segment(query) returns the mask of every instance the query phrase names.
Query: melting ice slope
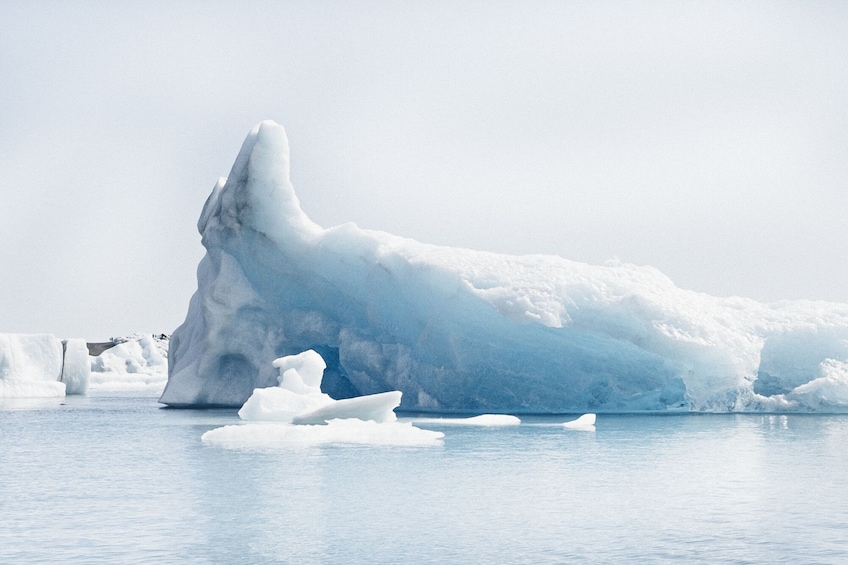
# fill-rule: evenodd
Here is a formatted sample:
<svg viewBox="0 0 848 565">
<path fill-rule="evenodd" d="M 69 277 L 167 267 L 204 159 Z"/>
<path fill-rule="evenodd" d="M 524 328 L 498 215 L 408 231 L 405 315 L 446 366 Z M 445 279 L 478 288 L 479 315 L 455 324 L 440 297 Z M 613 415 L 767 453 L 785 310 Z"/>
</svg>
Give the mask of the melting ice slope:
<svg viewBox="0 0 848 565">
<path fill-rule="evenodd" d="M 843 410 L 848 408 L 848 305 L 806 301 L 763 304 L 741 298 L 719 298 L 677 288 L 656 269 L 616 263 L 596 267 L 551 256 L 510 256 L 430 245 L 348 224 L 324 230 L 304 215 L 290 182 L 288 142 L 282 126 L 264 121 L 249 134 L 228 178 L 217 182 L 197 222 L 207 254 L 198 266 L 198 285 L 185 321 L 170 339 L 169 380 L 160 402 L 172 405 L 242 405 L 255 388 L 276 384 L 270 360 L 309 349 L 316 349 L 328 362 L 323 389 L 336 399 L 391 390 L 402 390 L 404 409 L 447 412 L 567 412 L 637 410 Z"/>
</svg>

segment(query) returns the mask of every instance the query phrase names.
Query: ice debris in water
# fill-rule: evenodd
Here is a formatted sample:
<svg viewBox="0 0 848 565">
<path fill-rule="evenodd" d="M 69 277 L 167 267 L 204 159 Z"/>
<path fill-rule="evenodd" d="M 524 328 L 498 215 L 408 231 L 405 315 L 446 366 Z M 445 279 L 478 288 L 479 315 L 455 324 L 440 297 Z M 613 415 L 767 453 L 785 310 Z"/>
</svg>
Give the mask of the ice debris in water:
<svg viewBox="0 0 848 565">
<path fill-rule="evenodd" d="M 514 426 L 522 424 L 520 418 L 512 415 L 500 414 L 482 414 L 477 416 L 462 418 L 443 417 L 437 418 L 415 418 L 413 422 L 421 424 L 435 424 L 440 425 L 463 426 L 497 427 Z"/>
<path fill-rule="evenodd" d="M 384 446 L 441 446 L 443 436 L 441 432 L 420 429 L 407 422 L 380 423 L 355 419 L 333 419 L 325 425 L 296 425 L 266 422 L 256 422 L 248 424 L 223 426 L 206 432 L 201 436 L 201 441 L 206 445 L 235 449 L 273 449 L 322 445 L 328 444 Z"/>
<path fill-rule="evenodd" d="M 256 389 L 238 412 L 240 418 L 251 423 L 227 426 L 208 431 L 201 436 L 202 443 L 227 447 L 277 447 L 334 443 L 381 445 L 437 445 L 445 435 L 440 432 L 420 429 L 409 423 L 398 422 L 394 410 L 400 403 L 401 392 L 393 391 L 340 400 L 335 400 L 319 390 L 326 364 L 320 355 L 311 349 L 299 354 L 276 359 L 272 365 L 279 370 L 278 386 Z"/>
<path fill-rule="evenodd" d="M 409 411 L 500 413 L 567 413 L 657 410 L 733 411 L 756 410 L 848 411 L 848 387 L 844 367 L 848 360 L 848 304 L 800 301 L 765 304 L 738 297 L 722 298 L 680 289 L 655 268 L 618 263 L 594 266 L 551 256 L 514 256 L 435 246 L 347 224 L 324 230 L 303 213 L 289 178 L 289 143 L 282 127 L 266 120 L 250 132 L 228 177 L 217 182 L 197 221 L 207 253 L 198 267 L 198 286 L 184 322 L 172 335 L 168 384 L 159 401 L 172 406 L 243 405 L 254 389 L 277 384 L 271 359 L 313 348 L 328 361 L 322 390 L 339 399 L 389 390 L 402 391 L 402 407 Z"/>
<path fill-rule="evenodd" d="M 596 415 L 597 414 L 587 413 L 574 420 L 563 423 L 562 426 L 567 429 L 590 431 L 595 431 Z"/>
</svg>

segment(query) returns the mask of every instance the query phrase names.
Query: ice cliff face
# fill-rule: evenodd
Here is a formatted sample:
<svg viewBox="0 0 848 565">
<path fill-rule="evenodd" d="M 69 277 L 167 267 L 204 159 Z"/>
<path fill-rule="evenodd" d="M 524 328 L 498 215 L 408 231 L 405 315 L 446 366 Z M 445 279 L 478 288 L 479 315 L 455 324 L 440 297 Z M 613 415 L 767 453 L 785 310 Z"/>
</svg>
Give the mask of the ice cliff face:
<svg viewBox="0 0 848 565">
<path fill-rule="evenodd" d="M 169 380 L 160 402 L 177 406 L 219 405 L 241 406 L 255 388 L 277 385 L 272 359 L 314 348 L 327 362 L 322 389 L 336 399 L 397 389 L 403 392 L 402 408 L 427 411 L 556 412 L 639 410 L 848 410 L 848 305 L 816 302 L 784 302 L 768 305 L 740 298 L 718 298 L 676 288 L 670 280 L 655 269 L 624 264 L 592 266 L 550 256 L 509 256 L 429 245 L 348 224 L 324 230 L 304 215 L 289 179 L 288 142 L 282 126 L 264 121 L 249 134 L 228 178 L 218 182 L 203 209 L 198 225 L 207 254 L 198 266 L 198 285 L 185 321 L 170 338 Z"/>
</svg>

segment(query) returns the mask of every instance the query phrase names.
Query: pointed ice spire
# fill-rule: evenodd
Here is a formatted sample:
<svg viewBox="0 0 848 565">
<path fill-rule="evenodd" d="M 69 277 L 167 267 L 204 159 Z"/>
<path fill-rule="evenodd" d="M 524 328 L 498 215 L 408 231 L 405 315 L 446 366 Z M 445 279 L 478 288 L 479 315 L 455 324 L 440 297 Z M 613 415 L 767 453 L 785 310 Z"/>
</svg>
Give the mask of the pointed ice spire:
<svg viewBox="0 0 848 565">
<path fill-rule="evenodd" d="M 254 127 L 248 135 L 223 186 L 219 181 L 204 207 L 198 226 L 202 234 L 216 215 L 224 226 L 232 228 L 240 226 L 247 227 L 259 232 L 278 242 L 294 232 L 301 235 L 312 235 L 321 230 L 302 210 L 289 178 L 289 146 L 284 127 L 267 119 Z"/>
</svg>

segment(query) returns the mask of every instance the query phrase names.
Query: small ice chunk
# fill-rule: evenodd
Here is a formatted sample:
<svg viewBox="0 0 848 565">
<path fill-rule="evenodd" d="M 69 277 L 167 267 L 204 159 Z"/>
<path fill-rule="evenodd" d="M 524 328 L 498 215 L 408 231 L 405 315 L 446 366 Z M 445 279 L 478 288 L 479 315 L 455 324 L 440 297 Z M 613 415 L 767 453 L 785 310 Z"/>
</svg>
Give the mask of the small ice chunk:
<svg viewBox="0 0 848 565">
<path fill-rule="evenodd" d="M 467 418 L 433 418 L 415 419 L 415 423 L 421 423 L 447 425 L 460 425 L 471 426 L 494 427 L 512 426 L 519 425 L 522 421 L 517 417 L 512 415 L 496 414 L 484 414 Z"/>
<path fill-rule="evenodd" d="M 567 429 L 581 430 L 586 431 L 595 431 L 596 414 L 592 413 L 587 413 L 574 420 L 563 423 L 562 426 Z"/>
<path fill-rule="evenodd" d="M 323 424 L 332 419 L 344 419 L 355 418 L 380 422 L 389 422 L 397 420 L 393 410 L 400 405 L 401 391 L 392 391 L 340 400 L 335 400 L 321 391 L 320 387 L 326 365 L 322 357 L 312 349 L 299 354 L 280 358 L 273 361 L 273 366 L 280 371 L 279 386 L 255 389 L 238 413 L 241 419 L 251 421 L 275 421 L 299 424 Z"/>
<path fill-rule="evenodd" d="M 466 419 L 463 423 L 470 425 L 474 425 L 491 427 L 500 426 L 510 426 L 519 425 L 521 422 L 519 418 L 511 415 L 495 414 L 483 414 L 478 416 Z"/>
<path fill-rule="evenodd" d="M 321 393 L 320 388 L 326 364 L 320 354 L 310 349 L 299 354 L 282 357 L 274 360 L 271 365 L 278 369 L 280 374 L 278 381 L 281 387 L 300 394 Z"/>
<path fill-rule="evenodd" d="M 292 422 L 297 415 L 310 413 L 335 402 L 329 395 L 321 392 L 320 387 L 326 365 L 322 357 L 312 349 L 299 354 L 277 358 L 271 364 L 279 370 L 278 387 L 256 388 L 237 414 L 244 420 L 257 421 L 273 421 Z"/>
</svg>

